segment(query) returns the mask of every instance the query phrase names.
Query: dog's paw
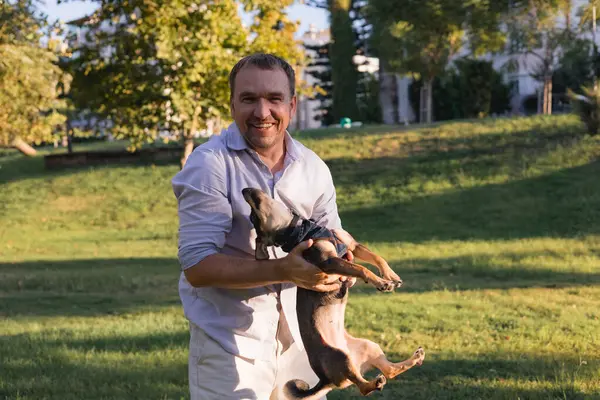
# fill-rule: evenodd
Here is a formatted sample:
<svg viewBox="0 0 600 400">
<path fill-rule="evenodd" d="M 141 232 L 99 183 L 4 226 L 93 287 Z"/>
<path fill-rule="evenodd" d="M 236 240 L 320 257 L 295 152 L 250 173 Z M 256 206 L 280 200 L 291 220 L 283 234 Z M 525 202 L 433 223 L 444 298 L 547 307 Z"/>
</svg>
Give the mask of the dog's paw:
<svg viewBox="0 0 600 400">
<path fill-rule="evenodd" d="M 376 286 L 377 290 L 385 292 L 389 292 L 393 291 L 396 287 L 394 281 L 381 280 L 377 282 Z"/>
<path fill-rule="evenodd" d="M 414 353 L 412 357 L 412 358 L 415 362 L 415 365 L 420 366 L 421 366 L 423 362 L 425 357 L 425 353 L 423 348 L 421 347 L 419 347 Z"/>
<path fill-rule="evenodd" d="M 386 377 L 384 375 L 380 374 L 375 379 L 375 390 L 381 391 L 385 385 L 387 381 Z"/>
<path fill-rule="evenodd" d="M 395 282 L 396 283 L 396 287 L 400 287 L 401 286 L 403 282 L 399 275 L 394 272 L 391 268 L 386 269 L 388 270 L 384 270 L 381 276 L 383 279 Z"/>
</svg>

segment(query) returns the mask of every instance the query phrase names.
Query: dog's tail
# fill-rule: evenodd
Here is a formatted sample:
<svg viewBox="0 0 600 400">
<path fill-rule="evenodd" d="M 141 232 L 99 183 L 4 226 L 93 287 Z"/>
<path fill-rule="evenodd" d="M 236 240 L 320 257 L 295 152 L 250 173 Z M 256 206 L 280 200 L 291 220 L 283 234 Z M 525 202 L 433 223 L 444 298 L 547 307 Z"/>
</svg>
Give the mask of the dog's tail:
<svg viewBox="0 0 600 400">
<path fill-rule="evenodd" d="M 333 389 L 333 385 L 330 383 L 326 383 L 320 380 L 311 390 L 307 383 L 299 379 L 293 379 L 285 384 L 284 392 L 286 397 L 291 400 L 296 399 L 313 400 L 317 400 L 324 396 Z"/>
<path fill-rule="evenodd" d="M 320 380 L 311 390 L 308 384 L 304 381 L 298 379 L 294 379 L 287 382 L 284 388 L 284 392 L 286 397 L 291 400 L 297 399 L 312 400 L 317 400 L 333 389 L 333 385 L 330 383 L 326 383 Z"/>
</svg>

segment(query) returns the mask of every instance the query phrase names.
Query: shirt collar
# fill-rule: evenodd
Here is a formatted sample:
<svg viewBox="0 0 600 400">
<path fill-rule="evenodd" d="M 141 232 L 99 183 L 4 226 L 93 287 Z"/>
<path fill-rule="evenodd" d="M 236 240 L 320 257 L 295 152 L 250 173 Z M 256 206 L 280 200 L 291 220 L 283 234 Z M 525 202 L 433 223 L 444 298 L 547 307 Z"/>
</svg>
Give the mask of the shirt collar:
<svg viewBox="0 0 600 400">
<path fill-rule="evenodd" d="M 230 149 L 235 150 L 240 150 L 251 149 L 241 133 L 236 123 L 234 121 L 227 129 L 226 144 Z M 302 154 L 301 150 L 295 140 L 294 140 L 286 129 L 285 136 L 286 152 L 286 156 L 288 156 L 293 160 L 298 160 L 302 158 Z"/>
</svg>

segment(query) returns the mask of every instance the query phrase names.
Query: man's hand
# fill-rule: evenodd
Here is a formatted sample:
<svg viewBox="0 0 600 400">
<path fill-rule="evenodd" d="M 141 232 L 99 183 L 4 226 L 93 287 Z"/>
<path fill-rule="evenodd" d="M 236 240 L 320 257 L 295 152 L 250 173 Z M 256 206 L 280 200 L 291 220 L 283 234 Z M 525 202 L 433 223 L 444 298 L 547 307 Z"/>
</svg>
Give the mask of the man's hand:
<svg viewBox="0 0 600 400">
<path fill-rule="evenodd" d="M 300 287 L 311 290 L 322 292 L 334 291 L 340 289 L 342 276 L 335 274 L 328 275 L 320 269 L 307 261 L 302 256 L 302 252 L 308 248 L 313 244 L 313 240 L 309 239 L 308 241 L 302 242 L 295 247 L 290 253 L 283 258 L 282 272 L 284 280 L 288 281 L 295 284 Z"/>
</svg>

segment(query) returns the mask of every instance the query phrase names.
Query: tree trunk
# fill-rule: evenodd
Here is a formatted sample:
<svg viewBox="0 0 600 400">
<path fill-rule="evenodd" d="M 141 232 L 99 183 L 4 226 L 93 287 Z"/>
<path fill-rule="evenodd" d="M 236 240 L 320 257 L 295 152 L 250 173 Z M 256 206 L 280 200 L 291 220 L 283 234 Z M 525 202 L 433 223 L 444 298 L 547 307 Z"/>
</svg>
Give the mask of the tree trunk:
<svg viewBox="0 0 600 400">
<path fill-rule="evenodd" d="M 35 149 L 18 137 L 16 137 L 12 142 L 12 147 L 16 148 L 18 150 L 23 154 L 27 156 L 35 156 L 37 152 L 36 151 Z"/>
<path fill-rule="evenodd" d="M 184 135 L 184 147 L 183 154 L 181 160 L 181 168 L 183 168 L 189 156 L 192 152 L 194 148 L 194 140 L 191 134 L 188 134 Z"/>
<path fill-rule="evenodd" d="M 197 107 L 194 111 L 189 129 L 187 132 L 183 128 L 183 136 L 182 134 L 184 148 L 182 156 L 180 161 L 181 165 L 181 168 L 183 168 L 189 156 L 192 152 L 194 148 L 194 140 L 193 136 L 196 131 L 198 127 L 198 118 L 200 111 L 200 107 Z"/>
<path fill-rule="evenodd" d="M 66 128 L 67 142 L 68 153 L 72 153 L 73 152 L 72 143 L 72 130 L 70 122 L 71 121 L 67 118 L 66 124 Z"/>
<path fill-rule="evenodd" d="M 544 82 L 543 93 L 543 114 L 548 115 L 552 114 L 552 76 L 545 76 Z"/>
<path fill-rule="evenodd" d="M 383 122 L 385 124 L 396 124 L 398 121 L 396 117 L 397 113 L 394 109 L 394 85 L 395 75 L 386 71 L 384 65 L 384 60 L 380 59 L 379 82 L 380 82 L 379 99 L 382 112 Z"/>
<path fill-rule="evenodd" d="M 430 78 L 424 81 L 421 91 L 420 102 L 420 122 L 422 123 L 424 122 L 428 124 L 432 123 L 432 96 L 433 78 Z"/>
</svg>

